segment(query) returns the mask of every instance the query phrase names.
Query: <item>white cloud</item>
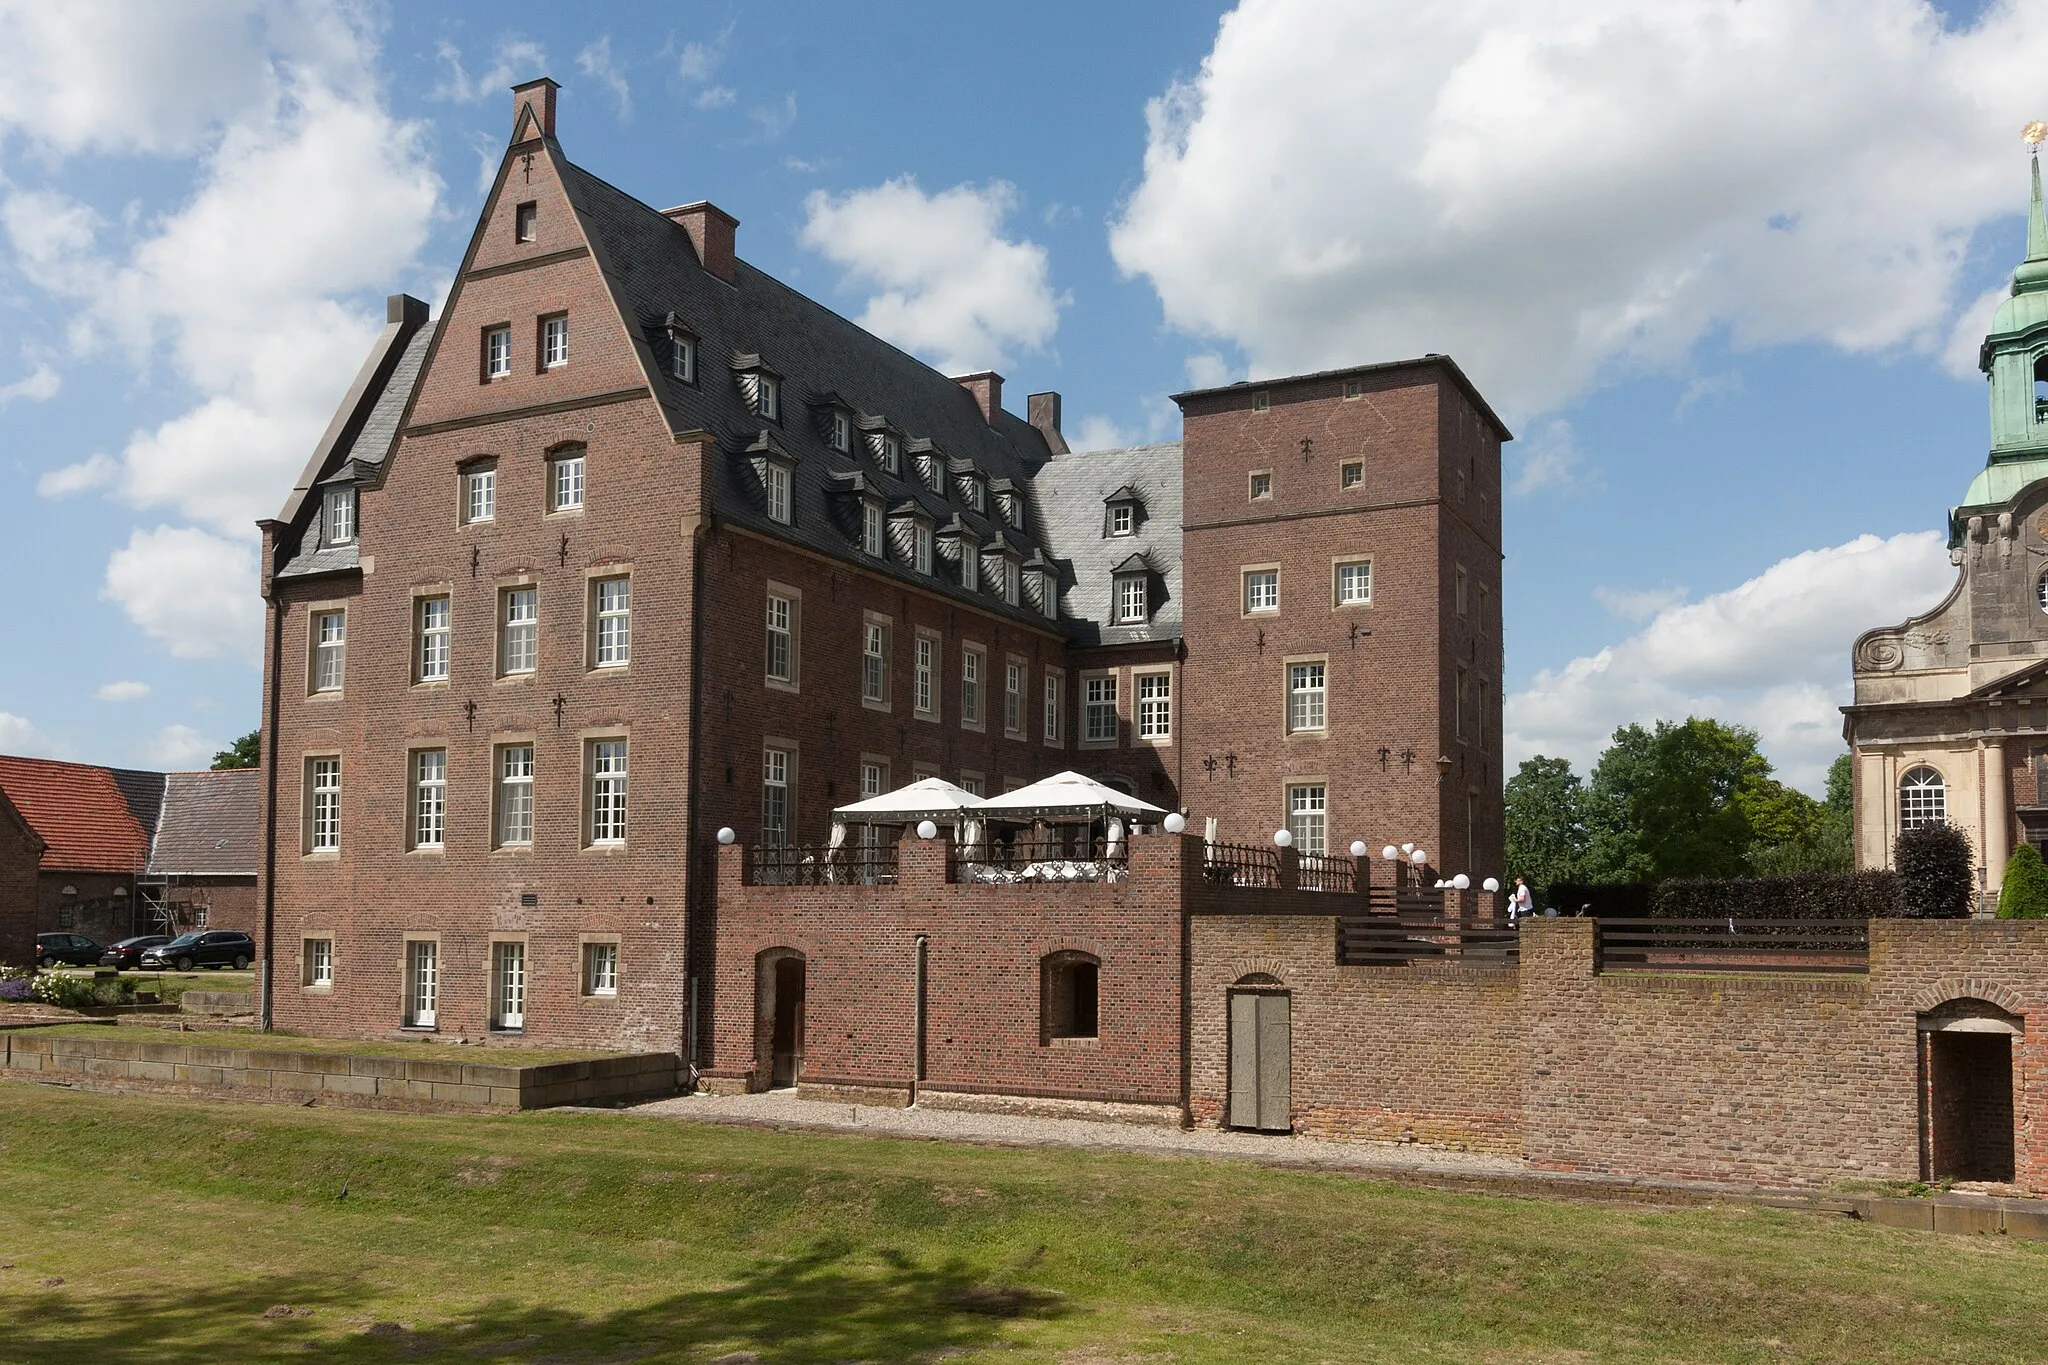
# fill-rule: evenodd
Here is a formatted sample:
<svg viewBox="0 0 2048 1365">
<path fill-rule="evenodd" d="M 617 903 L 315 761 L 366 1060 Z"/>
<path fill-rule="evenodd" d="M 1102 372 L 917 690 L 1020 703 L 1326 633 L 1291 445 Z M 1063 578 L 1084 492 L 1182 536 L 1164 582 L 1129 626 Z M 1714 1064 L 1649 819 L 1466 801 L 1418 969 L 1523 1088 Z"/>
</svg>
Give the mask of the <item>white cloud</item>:
<svg viewBox="0 0 2048 1365">
<path fill-rule="evenodd" d="M 95 453 L 83 461 L 44 473 L 38 480 L 37 491 L 40 496 L 57 499 L 113 484 L 121 472 L 121 464 L 102 453 Z"/>
<path fill-rule="evenodd" d="M 120 680 L 103 685 L 95 691 L 94 698 L 102 702 L 121 703 L 143 699 L 150 695 L 151 689 L 148 683 L 132 680 Z"/>
<path fill-rule="evenodd" d="M 816 190 L 806 199 L 800 242 L 845 269 L 845 284 L 873 289 L 858 323 L 953 374 L 1004 366 L 1015 348 L 1041 350 L 1051 341 L 1067 296 L 1051 289 L 1047 251 L 1035 242 L 1005 238 L 1001 228 L 1019 200 L 1015 188 L 999 180 L 980 188 L 966 183 L 928 196 L 909 176 L 839 196 Z"/>
<path fill-rule="evenodd" d="M 1561 419 L 1548 419 L 1526 432 L 1522 438 L 1505 448 L 1507 462 L 1512 472 L 1508 480 L 1508 492 L 1515 496 L 1525 496 L 1547 488 L 1564 489 L 1588 481 L 1583 471 L 1584 458 L 1577 446 L 1570 423 Z"/>
<path fill-rule="evenodd" d="M 1972 29 L 1950 32 L 1925 0 L 1582 1 L 1568 6 L 1456 0 L 1420 7 L 1391 0 L 1245 0 L 1224 22 L 1199 72 L 1150 103 L 1143 178 L 1110 232 L 1114 259 L 1155 286 L 1170 326 L 1242 346 L 1256 375 L 1448 351 L 1514 420 L 1553 409 L 1619 371 L 1677 368 L 1703 333 L 1722 330 L 1736 347 L 1815 340 L 1853 351 L 1943 351 L 1960 302 L 1955 293 L 1974 229 L 2022 210 L 2027 185 L 2014 133 L 2036 111 L 2048 30 L 2017 4 L 1994 3 Z"/>
<path fill-rule="evenodd" d="M 227 657 L 254 664 L 261 656 L 263 610 L 259 594 L 255 550 L 248 544 L 219 537 L 197 528 L 162 526 L 133 530 L 127 544 L 110 555 L 100 596 L 117 604 L 141 631 L 181 658 Z"/>
<path fill-rule="evenodd" d="M 1565 757 L 1583 769 L 1592 764 L 1618 726 L 1697 714 L 1754 727 L 1784 781 L 1818 793 L 1828 764 L 1842 746 L 1839 707 L 1850 699 L 1850 648 L 1856 635 L 1874 623 L 1900 621 L 1937 603 L 1955 579 L 1940 534 L 1920 531 L 1883 539 L 1869 534 L 1842 545 L 1792 555 L 1737 587 L 1689 604 L 1666 606 L 1636 635 L 1553 670 L 1544 670 L 1506 700 L 1506 748 L 1510 767 L 1536 753 Z"/>
<path fill-rule="evenodd" d="M 606 34 L 587 45 L 577 55 L 577 65 L 582 72 L 611 91 L 619 105 L 619 116 L 622 121 L 630 120 L 632 113 L 632 99 L 630 86 L 623 72 L 613 60 L 610 37 Z"/>
<path fill-rule="evenodd" d="M 1987 291 L 1961 310 L 1957 316 L 1941 354 L 1942 367 L 1953 376 L 1963 379 L 1976 378 L 1980 373 L 1978 362 L 1982 342 L 1989 331 L 1996 309 L 2010 294 L 2010 286 L 2002 284 Z"/>
<path fill-rule="evenodd" d="M 704 88 L 695 96 L 693 103 L 696 108 L 706 110 L 730 107 L 737 99 L 737 91 L 727 86 L 718 85 Z"/>
<path fill-rule="evenodd" d="M 56 396 L 61 388 L 61 376 L 46 363 L 38 362 L 30 374 L 15 382 L 0 386 L 0 410 L 19 398 L 34 402 L 45 401 Z"/>
<path fill-rule="evenodd" d="M 149 767 L 173 770 L 187 770 L 205 765 L 222 746 L 206 738 L 190 726 L 174 723 L 163 728 L 142 744 L 141 758 Z"/>
<path fill-rule="evenodd" d="M 689 42 L 684 45 L 678 59 L 678 75 L 684 80 L 693 84 L 708 84 L 725 62 L 735 24 L 729 21 L 716 37 L 708 42 Z"/>
<path fill-rule="evenodd" d="M 1215 388 L 1229 384 L 1234 377 L 1231 367 L 1221 355 L 1213 352 L 1205 352 L 1187 356 L 1185 363 L 1185 371 L 1189 385 L 1195 389 Z"/>
<path fill-rule="evenodd" d="M 1688 591 L 1682 586 L 1669 586 L 1651 589 L 1629 590 L 1598 586 L 1593 591 L 1593 597 L 1612 616 L 1625 620 L 1643 620 L 1685 600 Z"/>
<path fill-rule="evenodd" d="M 547 60 L 544 46 L 530 40 L 509 38 L 500 41 L 489 66 L 472 79 L 464 68 L 460 48 L 444 40 L 437 46 L 437 58 L 448 70 L 447 77 L 430 92 L 429 99 L 476 104 L 492 98 L 505 98 L 509 109 L 509 89 L 513 84 L 537 77 L 546 70 Z"/>
<path fill-rule="evenodd" d="M 1126 447 L 1139 443 L 1135 432 L 1121 426 L 1108 416 L 1092 415 L 1083 418 L 1076 435 L 1070 440 L 1070 448 L 1077 452 L 1101 451 Z"/>
<path fill-rule="evenodd" d="M 39 729 L 26 718 L 0 710 L 0 753 L 38 757 L 65 757 L 69 751 L 68 747 Z"/>
<path fill-rule="evenodd" d="M 793 126 L 797 118 L 797 100 L 794 92 L 787 92 L 782 103 L 758 105 L 749 110 L 749 116 L 759 131 L 759 141 L 770 142 L 777 140 Z"/>
</svg>

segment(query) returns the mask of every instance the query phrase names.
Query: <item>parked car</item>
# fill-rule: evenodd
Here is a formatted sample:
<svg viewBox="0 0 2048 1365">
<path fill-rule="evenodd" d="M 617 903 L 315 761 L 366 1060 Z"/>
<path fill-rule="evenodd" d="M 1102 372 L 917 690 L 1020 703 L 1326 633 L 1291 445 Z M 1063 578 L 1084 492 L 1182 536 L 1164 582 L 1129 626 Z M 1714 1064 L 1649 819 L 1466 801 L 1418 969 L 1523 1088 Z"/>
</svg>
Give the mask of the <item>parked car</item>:
<svg viewBox="0 0 2048 1365">
<path fill-rule="evenodd" d="M 36 962 L 47 969 L 62 964 L 81 966 L 96 966 L 105 950 L 99 943 L 80 935 L 64 932 L 41 933 L 36 936 Z"/>
<path fill-rule="evenodd" d="M 139 966 L 144 949 L 169 943 L 172 936 L 159 934 L 131 937 L 119 941 L 107 948 L 97 961 L 99 966 L 123 969 L 133 969 Z"/>
<path fill-rule="evenodd" d="M 187 933 L 160 945 L 144 949 L 141 955 L 141 964 L 145 969 L 190 971 L 199 966 L 215 969 L 231 966 L 237 970 L 246 969 L 255 957 L 253 937 L 242 931 L 210 930 Z"/>
</svg>

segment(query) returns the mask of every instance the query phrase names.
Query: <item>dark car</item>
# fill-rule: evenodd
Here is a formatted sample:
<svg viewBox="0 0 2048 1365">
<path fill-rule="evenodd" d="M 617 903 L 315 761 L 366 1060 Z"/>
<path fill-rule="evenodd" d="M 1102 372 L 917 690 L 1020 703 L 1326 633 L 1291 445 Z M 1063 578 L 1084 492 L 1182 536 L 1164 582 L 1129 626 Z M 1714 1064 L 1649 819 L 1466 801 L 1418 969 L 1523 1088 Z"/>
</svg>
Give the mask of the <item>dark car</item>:
<svg viewBox="0 0 2048 1365">
<path fill-rule="evenodd" d="M 255 957 L 253 938 L 243 931 L 210 930 L 187 933 L 160 945 L 144 949 L 141 955 L 141 965 L 147 969 L 175 968 L 180 971 L 190 971 L 199 965 L 214 969 L 231 966 L 238 970 L 246 969 Z"/>
<path fill-rule="evenodd" d="M 123 969 L 133 969 L 139 966 L 144 949 L 170 943 L 171 936 L 158 934 L 133 937 L 119 941 L 107 948 L 97 961 L 99 966 Z"/>
<path fill-rule="evenodd" d="M 49 968 L 61 964 L 80 966 L 96 966 L 105 950 L 100 944 L 81 935 L 63 932 L 37 934 L 35 960 L 42 967 Z"/>
</svg>

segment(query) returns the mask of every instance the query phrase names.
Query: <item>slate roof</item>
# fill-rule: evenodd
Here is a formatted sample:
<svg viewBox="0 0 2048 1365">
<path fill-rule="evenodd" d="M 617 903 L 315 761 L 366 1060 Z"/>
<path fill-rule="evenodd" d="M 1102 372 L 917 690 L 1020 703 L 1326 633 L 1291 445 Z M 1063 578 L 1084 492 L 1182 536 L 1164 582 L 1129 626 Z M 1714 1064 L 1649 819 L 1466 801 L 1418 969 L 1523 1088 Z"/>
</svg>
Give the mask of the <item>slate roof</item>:
<svg viewBox="0 0 2048 1365">
<path fill-rule="evenodd" d="M 1142 643 L 1179 639 L 1182 627 L 1181 602 L 1182 448 L 1178 442 L 1065 454 L 1045 463 L 1033 484 L 1034 500 L 1048 535 L 1051 555 L 1061 561 L 1062 608 L 1070 620 L 1070 637 L 1078 645 Z M 1111 625 L 1114 573 L 1136 554 L 1152 566 L 1150 620 L 1142 626 Z M 1107 536 L 1107 500 L 1135 495 L 1141 507 L 1132 536 Z"/>
<path fill-rule="evenodd" d="M 252 768 L 222 771 L 176 772 L 165 774 L 163 812 L 157 825 L 146 870 L 149 874 L 167 876 L 254 876 L 258 870 L 261 770 Z"/>
<path fill-rule="evenodd" d="M 46 845 L 40 865 L 46 871 L 139 873 L 147 859 L 150 830 L 156 825 L 162 804 L 165 777 L 161 773 L 114 769 L 35 758 L 0 756 L 0 788 Z"/>
</svg>

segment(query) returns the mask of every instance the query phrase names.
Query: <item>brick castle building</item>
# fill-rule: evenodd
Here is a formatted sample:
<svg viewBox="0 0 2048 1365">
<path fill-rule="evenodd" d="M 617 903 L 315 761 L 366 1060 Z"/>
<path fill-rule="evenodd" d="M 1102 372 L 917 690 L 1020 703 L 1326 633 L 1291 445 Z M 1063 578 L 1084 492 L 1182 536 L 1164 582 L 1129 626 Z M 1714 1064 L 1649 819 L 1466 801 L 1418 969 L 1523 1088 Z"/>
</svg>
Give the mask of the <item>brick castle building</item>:
<svg viewBox="0 0 2048 1365">
<path fill-rule="evenodd" d="M 266 613 L 264 907 L 270 937 L 267 1015 L 278 1027 L 339 1035 L 414 1029 L 565 1044 L 686 1048 L 724 1002 L 710 977 L 723 952 L 712 832 L 729 825 L 743 844 L 821 842 L 833 807 L 934 774 L 989 795 L 1071 767 L 1260 846 L 1286 826 L 1303 854 L 1412 841 L 1475 879 L 1501 866 L 1500 447 L 1509 434 L 1454 364 L 1441 355 L 1182 394 L 1181 444 L 1073 453 L 1061 435 L 1059 395 L 1032 394 L 1021 417 L 1005 409 L 1000 375 L 943 376 L 745 263 L 732 216 L 705 202 L 658 212 L 568 161 L 555 135 L 557 85 L 544 79 L 516 88 L 512 138 L 440 317 L 404 295 L 277 519 L 263 524 Z"/>
</svg>

